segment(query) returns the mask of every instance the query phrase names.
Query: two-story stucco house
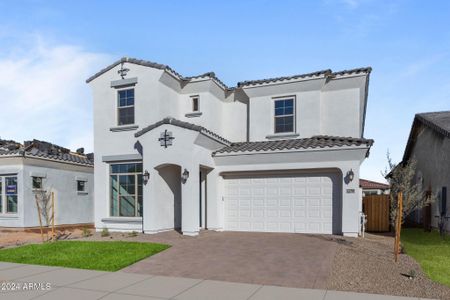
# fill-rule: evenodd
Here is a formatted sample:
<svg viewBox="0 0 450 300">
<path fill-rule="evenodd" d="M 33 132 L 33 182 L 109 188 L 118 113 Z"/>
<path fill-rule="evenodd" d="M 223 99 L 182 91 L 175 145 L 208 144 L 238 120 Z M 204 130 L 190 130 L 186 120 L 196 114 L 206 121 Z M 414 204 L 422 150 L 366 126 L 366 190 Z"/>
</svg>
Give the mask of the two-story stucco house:
<svg viewBox="0 0 450 300">
<path fill-rule="evenodd" d="M 189 77 L 182 76 L 168 66 L 130 58 L 122 58 L 86 80 L 92 88 L 94 104 L 94 149 L 98 158 L 95 162 L 95 224 L 98 229 L 107 228 L 120 231 L 140 231 L 152 233 L 179 228 L 185 235 L 197 235 L 201 229 L 273 232 L 332 233 L 356 236 L 360 228 L 361 193 L 359 186 L 359 171 L 361 163 L 368 156 L 373 140 L 363 138 L 370 68 L 365 68 L 336 72 L 329 70 L 294 76 L 239 82 L 236 87 L 229 88 L 212 73 Z"/>
</svg>

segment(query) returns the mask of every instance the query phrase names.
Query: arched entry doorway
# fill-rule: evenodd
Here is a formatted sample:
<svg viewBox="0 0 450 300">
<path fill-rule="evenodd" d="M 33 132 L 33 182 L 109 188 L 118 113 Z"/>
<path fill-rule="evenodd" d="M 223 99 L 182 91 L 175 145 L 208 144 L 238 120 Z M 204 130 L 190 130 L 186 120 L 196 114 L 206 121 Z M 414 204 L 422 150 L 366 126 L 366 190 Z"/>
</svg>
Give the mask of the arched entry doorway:
<svg viewBox="0 0 450 300">
<path fill-rule="evenodd" d="M 165 205 L 163 205 L 164 212 L 162 212 L 164 216 L 166 216 L 171 220 L 167 220 L 169 224 L 171 224 L 173 228 L 179 231 L 181 230 L 182 220 L 182 205 L 181 168 L 180 166 L 173 164 L 165 164 L 159 166 L 155 168 L 158 172 L 160 177 L 160 182 L 156 185 L 158 197 L 161 197 L 160 201 L 162 200 Z"/>
</svg>

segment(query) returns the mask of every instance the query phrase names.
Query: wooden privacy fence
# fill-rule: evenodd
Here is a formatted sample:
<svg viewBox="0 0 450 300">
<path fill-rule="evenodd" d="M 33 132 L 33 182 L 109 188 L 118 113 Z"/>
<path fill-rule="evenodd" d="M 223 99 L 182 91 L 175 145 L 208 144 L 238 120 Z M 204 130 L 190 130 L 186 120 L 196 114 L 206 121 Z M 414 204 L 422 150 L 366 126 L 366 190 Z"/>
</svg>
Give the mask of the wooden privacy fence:
<svg viewBox="0 0 450 300">
<path fill-rule="evenodd" d="M 371 232 L 388 232 L 390 228 L 389 227 L 389 219 L 390 199 L 389 195 L 370 195 L 363 197 L 363 211 L 366 216 L 367 221 L 366 226 L 366 231 Z"/>
</svg>

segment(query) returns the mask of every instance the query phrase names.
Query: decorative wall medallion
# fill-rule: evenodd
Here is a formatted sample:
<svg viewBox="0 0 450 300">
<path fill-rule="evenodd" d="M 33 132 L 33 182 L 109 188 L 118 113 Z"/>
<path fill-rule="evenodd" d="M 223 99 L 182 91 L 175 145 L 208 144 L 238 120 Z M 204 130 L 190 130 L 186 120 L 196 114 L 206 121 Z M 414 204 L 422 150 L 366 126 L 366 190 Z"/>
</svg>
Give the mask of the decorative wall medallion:
<svg viewBox="0 0 450 300">
<path fill-rule="evenodd" d="M 128 68 L 124 68 L 124 62 L 121 63 L 121 67 L 118 71 L 119 76 L 120 75 L 123 80 L 127 74 L 129 70 Z"/>
<path fill-rule="evenodd" d="M 172 145 L 172 140 L 175 139 L 172 135 L 172 132 L 168 132 L 166 128 L 166 130 L 160 134 L 160 138 L 157 140 L 160 141 L 160 145 L 165 147 L 166 148 Z"/>
</svg>

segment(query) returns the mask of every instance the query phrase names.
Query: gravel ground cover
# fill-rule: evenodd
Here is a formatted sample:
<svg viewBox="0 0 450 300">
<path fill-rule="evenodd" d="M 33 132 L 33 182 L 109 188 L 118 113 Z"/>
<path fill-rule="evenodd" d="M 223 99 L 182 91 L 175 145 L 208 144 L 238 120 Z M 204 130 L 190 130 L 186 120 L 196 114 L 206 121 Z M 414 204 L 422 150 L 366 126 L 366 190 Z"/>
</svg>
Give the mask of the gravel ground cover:
<svg viewBox="0 0 450 300">
<path fill-rule="evenodd" d="M 328 289 L 333 290 L 349 291 L 414 297 L 418 297 L 440 299 L 450 299 L 450 288 L 432 281 L 424 274 L 419 265 L 414 259 L 405 254 L 401 254 L 397 263 L 394 262 L 393 251 L 393 237 L 369 234 L 364 238 L 355 238 L 329 237 L 339 243 L 334 260 L 332 271 L 328 284 Z M 414 275 L 414 278 L 408 278 L 410 274 Z"/>
</svg>

